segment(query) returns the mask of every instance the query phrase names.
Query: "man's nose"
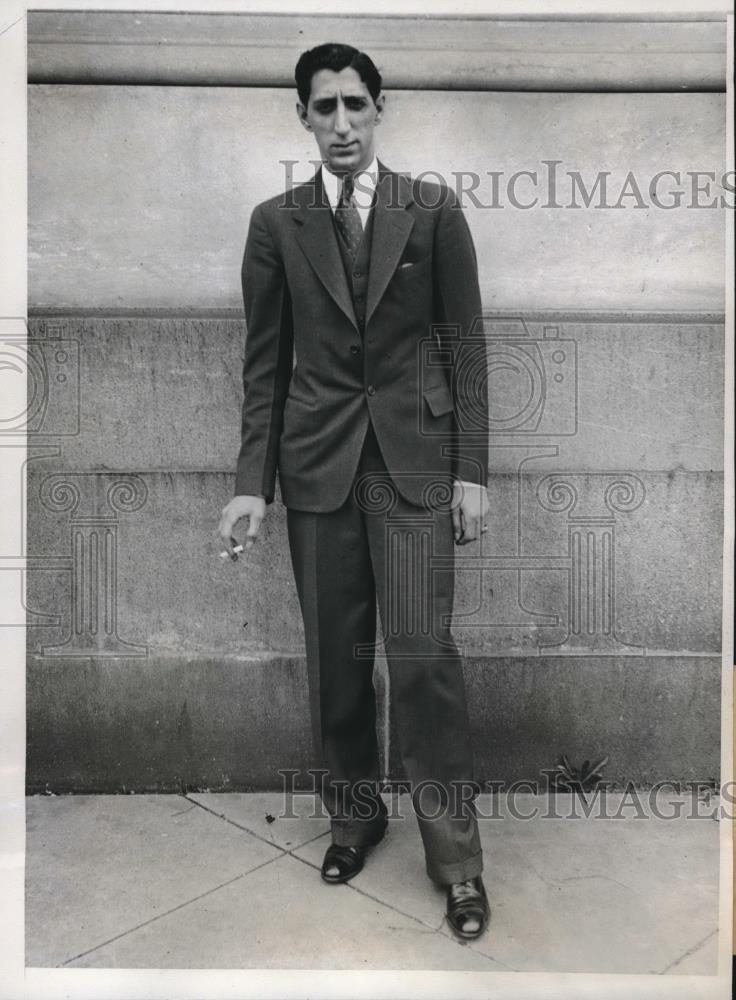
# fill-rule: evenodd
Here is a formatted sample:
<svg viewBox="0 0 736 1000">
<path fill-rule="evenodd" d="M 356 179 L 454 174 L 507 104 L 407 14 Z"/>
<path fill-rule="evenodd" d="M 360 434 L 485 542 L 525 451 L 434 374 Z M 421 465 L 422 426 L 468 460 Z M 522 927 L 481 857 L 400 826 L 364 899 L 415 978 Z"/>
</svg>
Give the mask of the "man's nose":
<svg viewBox="0 0 736 1000">
<path fill-rule="evenodd" d="M 350 123 L 347 111 L 343 102 L 339 101 L 337 105 L 335 121 L 335 131 L 339 134 L 346 134 L 350 129 Z"/>
</svg>

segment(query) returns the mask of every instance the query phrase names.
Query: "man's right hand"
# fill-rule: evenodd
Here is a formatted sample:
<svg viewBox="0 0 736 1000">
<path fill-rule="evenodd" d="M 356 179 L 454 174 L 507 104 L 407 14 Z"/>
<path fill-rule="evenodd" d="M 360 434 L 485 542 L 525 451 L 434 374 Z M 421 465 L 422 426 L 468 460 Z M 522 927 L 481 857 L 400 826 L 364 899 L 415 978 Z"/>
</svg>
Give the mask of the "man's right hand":
<svg viewBox="0 0 736 1000">
<path fill-rule="evenodd" d="M 250 548 L 254 543 L 266 511 L 266 501 L 262 496 L 250 495 L 237 495 L 223 508 L 218 530 L 224 548 L 232 559 L 236 559 L 237 555 L 233 551 L 232 537 L 234 528 L 238 521 L 244 517 L 249 517 L 249 524 L 246 537 L 245 548 Z"/>
</svg>

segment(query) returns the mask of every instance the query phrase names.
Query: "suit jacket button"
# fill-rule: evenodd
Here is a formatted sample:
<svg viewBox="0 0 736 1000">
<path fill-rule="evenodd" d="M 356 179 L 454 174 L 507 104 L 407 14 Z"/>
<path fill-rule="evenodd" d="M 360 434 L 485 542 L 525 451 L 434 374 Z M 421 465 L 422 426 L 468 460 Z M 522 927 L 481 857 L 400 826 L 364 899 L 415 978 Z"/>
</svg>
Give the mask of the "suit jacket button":
<svg viewBox="0 0 736 1000">
<path fill-rule="evenodd" d="M 356 355 L 360 352 L 360 348 L 359 347 L 355 345 L 350 345 L 350 350 L 351 354 Z"/>
<path fill-rule="evenodd" d="M 373 385 L 369 385 L 367 388 L 367 391 L 369 395 L 374 395 L 376 390 L 375 389 Z"/>
</svg>

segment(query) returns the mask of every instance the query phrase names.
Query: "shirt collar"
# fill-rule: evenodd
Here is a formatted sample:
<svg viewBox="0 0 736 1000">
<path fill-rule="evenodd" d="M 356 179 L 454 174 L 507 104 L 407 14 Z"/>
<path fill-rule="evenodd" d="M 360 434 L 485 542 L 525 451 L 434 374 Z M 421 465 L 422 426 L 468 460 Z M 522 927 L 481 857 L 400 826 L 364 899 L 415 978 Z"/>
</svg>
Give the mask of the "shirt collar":
<svg viewBox="0 0 736 1000">
<path fill-rule="evenodd" d="M 354 196 L 356 204 L 360 207 L 369 208 L 378 179 L 378 165 L 377 158 L 374 154 L 373 159 L 365 169 L 355 174 L 355 183 Z M 342 179 L 329 171 L 323 162 L 321 169 L 323 186 L 330 205 L 333 210 L 337 207 L 342 189 Z"/>
</svg>

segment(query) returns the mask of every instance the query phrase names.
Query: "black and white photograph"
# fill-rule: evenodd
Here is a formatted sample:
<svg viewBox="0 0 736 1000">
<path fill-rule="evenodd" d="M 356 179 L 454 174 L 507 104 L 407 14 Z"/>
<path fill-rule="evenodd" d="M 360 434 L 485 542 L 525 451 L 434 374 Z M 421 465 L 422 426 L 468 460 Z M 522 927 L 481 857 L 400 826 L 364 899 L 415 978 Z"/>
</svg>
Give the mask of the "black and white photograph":
<svg viewBox="0 0 736 1000">
<path fill-rule="evenodd" d="M 2 496 L 0 640 L 7 672 L 2 723 L 4 989 L 7 1000 L 262 997 L 721 997 L 731 996 L 733 861 L 733 240 L 736 193 L 733 146 L 733 15 L 726 1 L 305 4 L 57 3 L 3 8 L 0 47 L 8 122 L 3 139 L 0 350 Z"/>
</svg>

